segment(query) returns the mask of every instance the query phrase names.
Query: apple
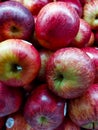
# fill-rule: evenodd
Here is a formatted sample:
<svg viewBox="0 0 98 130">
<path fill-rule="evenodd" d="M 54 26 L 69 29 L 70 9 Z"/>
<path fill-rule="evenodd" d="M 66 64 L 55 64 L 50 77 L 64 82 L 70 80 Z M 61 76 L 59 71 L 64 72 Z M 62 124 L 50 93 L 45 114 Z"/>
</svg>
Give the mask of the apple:
<svg viewBox="0 0 98 130">
<path fill-rule="evenodd" d="M 98 130 L 98 84 L 95 84 L 91 85 L 88 89 L 81 97 L 73 99 L 70 100 L 68 104 L 68 113 L 72 121 L 79 126 L 84 128 L 94 130 Z"/>
<path fill-rule="evenodd" d="M 79 126 L 78 126 L 73 122 L 72 121 L 68 116 L 66 117 L 65 118 L 61 125 L 57 128 L 54 130 L 81 130 Z"/>
<path fill-rule="evenodd" d="M 21 129 L 26 130 L 34 130 L 26 121 L 24 118 L 23 113 L 19 111 L 19 112 L 14 113 L 9 115 L 8 116 L 5 123 L 6 129 L 7 130 L 23 130 Z"/>
<path fill-rule="evenodd" d="M 79 31 L 78 32 L 76 36 L 73 40 L 70 45 L 72 48 L 72 46 L 75 47 L 81 48 L 85 46 L 89 41 L 92 31 L 90 26 L 85 20 L 81 18 L 80 21 Z"/>
<path fill-rule="evenodd" d="M 33 35 L 35 26 L 34 19 L 34 18 L 29 10 L 22 5 L 21 3 L 14 1 L 4 1 L 6 2 L 1 2 L 0 5 L 0 41 L 5 41 L 3 40 L 14 38 L 26 40 L 29 40 L 32 35 Z"/>
<path fill-rule="evenodd" d="M 93 47 L 95 43 L 95 39 L 94 32 L 92 30 L 91 35 L 89 40 L 85 45 L 85 47 Z"/>
<path fill-rule="evenodd" d="M 97 18 L 98 15 L 98 10 L 97 12 L 98 8 L 97 4 L 98 6 L 98 1 L 97 0 L 93 0 L 89 2 L 84 5 L 83 12 L 83 19 L 88 22 L 91 27 L 93 30 L 97 30 L 98 28 L 98 16 Z"/>
<path fill-rule="evenodd" d="M 39 52 L 41 60 L 41 66 L 38 74 L 36 78 L 36 80 L 37 80 L 42 83 L 46 83 L 46 65 L 48 61 L 48 60 L 53 53 L 52 51 L 45 49 L 40 49 Z"/>
<path fill-rule="evenodd" d="M 64 109 L 67 104 L 65 100 L 55 95 L 48 89 L 47 84 L 43 84 L 39 85 L 34 91 L 33 90 L 30 96 L 28 97 L 26 102 L 24 106 L 24 117 L 26 121 L 27 121 L 29 125 L 35 129 L 33 130 L 52 130 L 59 126 L 62 122 L 64 118 Z"/>
<path fill-rule="evenodd" d="M 0 44 L 0 81 L 5 84 L 14 87 L 20 87 L 26 85 L 36 78 L 37 75 L 40 69 L 41 63 L 39 52 L 36 50 L 32 44 L 24 40 L 18 39 L 7 39 L 9 40 L 2 41 Z"/>
<path fill-rule="evenodd" d="M 23 98 L 23 94 L 21 90 L 22 89 L 11 88 L 13 87 L 7 86 L 5 85 L 0 82 L 0 117 L 3 117 L 15 112 L 17 112 L 20 108 L 22 104 Z"/>
<path fill-rule="evenodd" d="M 58 1 L 63 1 L 69 3 L 70 5 L 71 6 L 76 9 L 77 12 L 80 17 L 82 17 L 82 10 L 83 12 L 82 6 L 79 0 L 55 0 Z"/>
<path fill-rule="evenodd" d="M 54 0 L 28 0 L 30 1 L 24 0 L 14 0 L 12 1 L 17 1 L 21 3 L 21 5 L 22 3 L 24 7 L 25 6 L 32 14 L 33 15 L 37 16 L 42 7 L 43 7 L 47 4 L 53 1 Z"/>
<path fill-rule="evenodd" d="M 60 1 L 56 2 L 53 2 L 49 3 L 42 8 L 38 14 L 36 20 L 35 27 L 35 31 L 37 39 L 39 42 L 43 47 L 54 51 L 60 48 L 62 48 L 68 46 L 72 40 L 73 40 L 77 33 L 79 29 L 80 20 L 79 16 L 74 8 L 69 5 L 68 3 Z"/>
<path fill-rule="evenodd" d="M 52 55 L 50 57 L 47 63 L 46 70 L 46 76 L 47 82 L 49 89 L 59 96 L 66 99 L 75 98 L 80 96 L 88 89 L 91 84 L 93 84 L 95 76 L 95 68 L 94 64 L 89 56 L 84 52 L 81 49 L 73 47 L 67 47 L 65 48 L 59 49 Z"/>
<path fill-rule="evenodd" d="M 85 47 L 81 49 L 91 58 L 91 59 L 94 63 L 96 72 L 95 73 L 95 78 L 94 83 L 98 83 L 98 48 L 96 47 Z"/>
</svg>

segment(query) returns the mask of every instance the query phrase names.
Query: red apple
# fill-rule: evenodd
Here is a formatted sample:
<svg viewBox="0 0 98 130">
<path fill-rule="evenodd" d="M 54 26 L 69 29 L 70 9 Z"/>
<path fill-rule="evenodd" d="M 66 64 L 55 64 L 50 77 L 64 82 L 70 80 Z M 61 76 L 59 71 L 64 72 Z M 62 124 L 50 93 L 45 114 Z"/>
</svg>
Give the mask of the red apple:
<svg viewBox="0 0 98 130">
<path fill-rule="evenodd" d="M 32 92 L 30 96 L 28 98 L 25 104 L 24 109 L 24 116 L 26 120 L 28 123 L 29 124 L 35 129 L 33 130 L 52 130 L 59 126 L 62 122 L 64 118 L 64 106 L 66 106 L 66 104 L 65 100 L 60 98 L 55 95 L 48 89 L 47 84 L 41 84 L 43 85 L 39 85 L 39 87 L 33 91 Z"/>
<path fill-rule="evenodd" d="M 42 46 L 51 50 L 56 50 L 60 48 L 68 46 L 72 40 L 73 40 L 77 33 L 79 29 L 80 18 L 79 17 L 75 9 L 68 4 L 69 3 L 59 1 L 57 2 L 53 2 L 49 3 L 42 8 L 39 13 L 36 19 L 35 28 L 35 30 L 36 36 L 39 42 Z"/>
<path fill-rule="evenodd" d="M 34 48 L 32 44 L 26 41 L 19 39 L 9 39 L 0 43 L 0 81 L 7 85 L 13 86 L 14 87 L 18 87 L 23 86 L 29 83 L 36 78 L 37 75 L 39 71 L 41 62 L 39 52 Z"/>
<path fill-rule="evenodd" d="M 91 84 L 93 84 L 95 76 L 95 67 L 90 57 L 84 52 L 81 49 L 73 47 L 66 48 L 59 49 L 52 55 L 50 57 L 47 63 L 46 73 L 46 77 L 49 89 L 55 93 L 56 94 L 64 98 L 70 99 L 71 98 L 75 98 L 82 95 L 88 88 Z"/>
<path fill-rule="evenodd" d="M 95 42 L 94 32 L 92 30 L 91 35 L 89 40 L 85 45 L 85 47 L 90 47 L 94 46 Z"/>
<path fill-rule="evenodd" d="M 79 126 L 78 126 L 73 122 L 72 121 L 69 117 L 65 117 L 65 118 L 61 125 L 57 128 L 54 130 L 81 130 Z"/>
<path fill-rule="evenodd" d="M 42 7 L 43 7 L 47 4 L 53 1 L 54 0 L 28 0 L 30 1 L 24 0 L 14 0 L 12 1 L 17 1 L 23 4 L 32 14 L 33 15 L 37 16 Z"/>
<path fill-rule="evenodd" d="M 76 9 L 77 12 L 80 17 L 82 17 L 82 9 L 83 11 L 82 6 L 79 0 L 55 0 L 58 1 L 63 1 L 69 3 L 70 5 L 71 6 Z"/>
<path fill-rule="evenodd" d="M 97 4 L 98 6 L 98 1 L 97 0 L 93 0 L 85 4 L 85 5 L 83 9 L 83 19 L 88 22 L 91 27 L 93 30 L 97 30 L 98 28 L 98 8 Z"/>
<path fill-rule="evenodd" d="M 82 49 L 91 59 L 94 63 L 96 71 L 95 75 L 95 79 L 94 82 L 97 83 L 98 83 L 98 48 L 96 47 L 84 47 L 86 48 L 82 48 Z"/>
<path fill-rule="evenodd" d="M 41 60 L 41 66 L 38 74 L 36 79 L 41 82 L 46 83 L 46 65 L 48 61 L 48 60 L 53 53 L 52 51 L 46 49 L 42 49 L 40 50 L 39 51 L 39 52 Z"/>
<path fill-rule="evenodd" d="M 26 121 L 24 118 L 23 114 L 21 113 L 23 112 L 16 112 L 18 113 L 10 114 L 7 118 L 5 123 L 6 127 L 6 130 L 23 130 L 21 129 L 26 130 L 34 130 Z"/>
<path fill-rule="evenodd" d="M 92 31 L 90 26 L 84 19 L 80 19 L 80 23 L 79 30 L 76 36 L 72 42 L 71 42 L 70 46 L 73 47 L 71 46 L 81 48 L 85 46 L 89 41 Z"/>
<path fill-rule="evenodd" d="M 23 99 L 23 95 L 21 90 L 19 89 L 14 88 L 10 87 L 9 87 L 5 85 L 0 82 L 0 117 L 3 117 L 15 112 L 19 110 L 22 104 Z"/>
<path fill-rule="evenodd" d="M 0 3 L 0 41 L 1 41 L 12 38 L 16 38 L 20 39 L 29 40 L 32 35 L 33 35 L 34 29 L 34 19 L 30 11 L 26 8 L 20 3 L 15 1 L 7 1 Z"/>
<path fill-rule="evenodd" d="M 72 121 L 76 124 L 81 127 L 85 127 L 83 128 L 94 130 L 98 130 L 98 84 L 94 84 L 92 85 L 91 85 L 85 93 L 80 97 L 75 99 L 71 99 L 69 102 L 68 107 L 68 113 Z"/>
</svg>

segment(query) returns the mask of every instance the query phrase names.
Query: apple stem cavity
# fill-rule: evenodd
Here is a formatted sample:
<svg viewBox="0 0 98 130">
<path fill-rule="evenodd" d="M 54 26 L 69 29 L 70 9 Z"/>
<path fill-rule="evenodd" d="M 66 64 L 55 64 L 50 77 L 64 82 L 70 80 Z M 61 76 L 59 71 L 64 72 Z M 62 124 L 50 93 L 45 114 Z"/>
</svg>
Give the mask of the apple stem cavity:
<svg viewBox="0 0 98 130">
<path fill-rule="evenodd" d="M 47 123 L 47 120 L 45 116 L 41 116 L 38 120 L 38 122 L 42 125 L 45 123 Z"/>
<path fill-rule="evenodd" d="M 12 69 L 14 72 L 18 72 L 22 71 L 22 66 L 21 66 L 17 64 L 12 64 Z"/>
<path fill-rule="evenodd" d="M 6 127 L 8 128 L 12 128 L 14 124 L 14 119 L 12 118 L 8 118 L 6 122 Z"/>
</svg>

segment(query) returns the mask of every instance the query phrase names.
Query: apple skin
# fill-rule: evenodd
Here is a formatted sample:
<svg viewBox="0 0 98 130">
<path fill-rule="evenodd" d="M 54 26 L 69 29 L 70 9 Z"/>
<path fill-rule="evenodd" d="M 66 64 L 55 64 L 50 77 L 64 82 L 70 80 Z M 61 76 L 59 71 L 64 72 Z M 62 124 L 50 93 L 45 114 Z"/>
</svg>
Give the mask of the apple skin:
<svg viewBox="0 0 98 130">
<path fill-rule="evenodd" d="M 93 47 L 95 43 L 95 39 L 94 32 L 92 30 L 90 38 L 88 42 L 88 43 L 85 44 L 85 47 Z"/>
<path fill-rule="evenodd" d="M 85 47 L 81 49 L 91 58 L 92 62 L 94 62 L 95 68 L 95 72 L 96 70 L 95 74 L 95 78 L 94 83 L 98 83 L 98 48 L 96 47 Z"/>
<path fill-rule="evenodd" d="M 40 69 L 41 63 L 39 52 L 36 50 L 32 44 L 26 41 L 19 39 L 7 39 L 9 40 L 2 41 L 0 44 L 0 81 L 5 84 L 14 87 L 20 87 L 26 85 L 36 78 L 37 75 Z"/>
<path fill-rule="evenodd" d="M 80 48 L 85 47 L 85 46 L 89 41 L 92 31 L 90 26 L 85 20 L 81 18 L 80 21 L 79 31 L 78 32 L 76 36 L 72 42 L 71 42 L 70 46 L 73 47 L 71 46 L 76 47 Z"/>
<path fill-rule="evenodd" d="M 46 83 L 46 65 L 48 61 L 48 60 L 53 53 L 52 51 L 45 49 L 40 49 L 39 52 L 41 60 L 41 66 L 38 74 L 36 78 L 36 80 L 37 80 L 42 83 Z"/>
<path fill-rule="evenodd" d="M 24 118 L 23 113 L 19 111 L 18 112 L 8 115 L 8 116 L 5 123 L 6 126 L 6 130 L 22 130 L 23 127 L 23 130 L 34 130 L 26 121 Z"/>
<path fill-rule="evenodd" d="M 66 105 L 67 105 L 65 100 L 55 95 L 48 89 L 47 84 L 42 84 L 38 86 L 37 89 L 34 90 L 28 98 L 25 104 L 24 109 L 24 116 L 29 125 L 31 125 L 34 129 L 35 130 L 52 130 L 59 126 L 62 122 L 64 118 L 64 109 Z"/>
<path fill-rule="evenodd" d="M 88 89 L 81 97 L 74 99 L 70 100 L 68 104 L 68 113 L 72 121 L 76 124 L 81 127 L 83 127 L 87 129 L 91 129 L 91 130 L 93 129 L 98 130 L 98 84 L 95 84 L 91 85 Z"/>
<path fill-rule="evenodd" d="M 21 3 L 14 1 L 7 1 L 0 3 L 0 30 L 1 30 L 0 33 L 0 41 L 3 41 L 7 39 L 17 38 L 18 39 L 29 40 L 32 35 L 33 35 L 35 26 L 34 19 L 34 18 L 29 10 L 22 5 Z"/>
<path fill-rule="evenodd" d="M 87 22 L 88 22 L 91 27 L 92 30 L 97 30 L 98 28 L 98 20 L 97 22 L 98 10 L 97 12 L 98 8 L 97 4 L 98 6 L 98 1 L 96 0 L 91 0 L 91 1 L 85 4 L 83 10 L 83 19 Z"/>
<path fill-rule="evenodd" d="M 94 64 L 89 56 L 80 49 L 79 48 L 71 47 L 67 47 L 65 48 L 59 49 L 52 55 L 50 57 L 47 63 L 46 72 L 46 76 L 47 82 L 49 89 L 59 96 L 60 96 L 66 99 L 75 98 L 82 95 L 88 88 L 91 84 L 93 84 L 95 76 L 95 68 Z"/>
<path fill-rule="evenodd" d="M 18 89 L 15 88 L 11 88 L 13 87 L 7 86 L 5 85 L 0 82 L 0 117 L 4 117 L 12 113 L 17 112 L 20 108 L 22 104 L 23 99 L 23 95 L 21 90 L 17 88 Z"/>
<path fill-rule="evenodd" d="M 67 115 L 61 125 L 57 128 L 54 130 L 81 130 L 79 126 L 78 126 L 73 122 L 72 121 Z"/>
<path fill-rule="evenodd" d="M 60 1 L 56 2 L 53 2 L 49 3 L 42 8 L 38 14 L 36 20 L 35 27 L 35 31 L 37 39 L 39 42 L 43 47 L 54 51 L 60 48 L 68 46 L 72 40 L 73 40 L 77 33 L 79 29 L 80 20 L 79 16 L 74 8 L 69 5 L 68 3 Z"/>
<path fill-rule="evenodd" d="M 21 3 L 22 5 L 23 3 L 23 7 L 24 6 L 33 14 L 31 15 L 37 16 L 42 7 L 43 7 L 47 4 L 53 1 L 54 0 L 28 0 L 30 1 L 24 0 L 13 0 L 13 1 L 17 1 Z M 11 0 L 11 1 L 12 1 L 12 0 Z"/>
<path fill-rule="evenodd" d="M 69 3 L 70 5 L 71 6 L 76 9 L 77 12 L 80 17 L 82 17 L 82 11 L 83 9 L 81 4 L 79 0 L 55 0 L 57 1 L 61 1 Z"/>
</svg>

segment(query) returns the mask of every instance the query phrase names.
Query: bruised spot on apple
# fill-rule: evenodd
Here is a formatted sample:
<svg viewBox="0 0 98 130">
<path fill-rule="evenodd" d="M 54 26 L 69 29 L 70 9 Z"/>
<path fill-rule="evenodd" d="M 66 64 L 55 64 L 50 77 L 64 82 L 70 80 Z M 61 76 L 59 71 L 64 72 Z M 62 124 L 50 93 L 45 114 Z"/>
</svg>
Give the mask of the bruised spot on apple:
<svg viewBox="0 0 98 130">
<path fill-rule="evenodd" d="M 87 89 L 94 81 L 95 75 L 95 68 L 94 64 L 88 55 L 80 49 L 79 48 L 71 47 L 59 49 L 52 55 L 50 57 L 47 63 L 46 70 L 46 77 L 49 89 L 59 96 L 63 97 L 64 98 L 74 98 L 82 95 Z"/>
<path fill-rule="evenodd" d="M 18 87 L 23 86 L 29 83 L 33 80 L 34 80 L 38 73 L 40 68 L 41 62 L 39 52 L 34 48 L 32 44 L 29 44 L 29 42 L 19 39 L 9 39 L 0 43 L 0 81 L 7 85 L 14 86 L 14 87 Z"/>
</svg>

